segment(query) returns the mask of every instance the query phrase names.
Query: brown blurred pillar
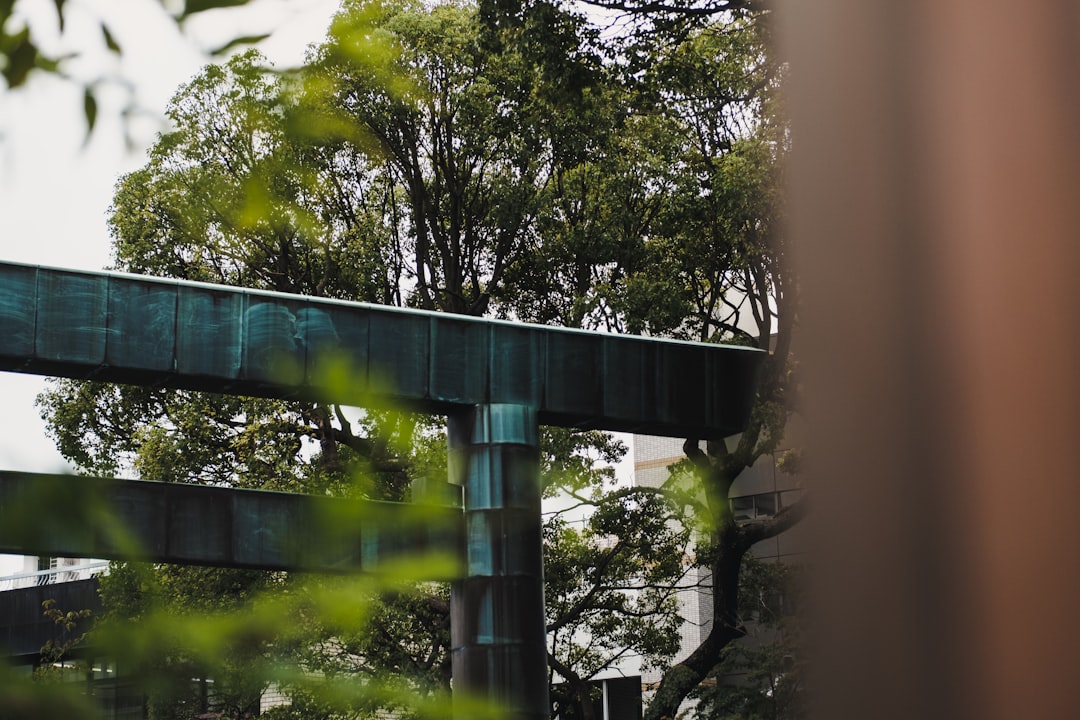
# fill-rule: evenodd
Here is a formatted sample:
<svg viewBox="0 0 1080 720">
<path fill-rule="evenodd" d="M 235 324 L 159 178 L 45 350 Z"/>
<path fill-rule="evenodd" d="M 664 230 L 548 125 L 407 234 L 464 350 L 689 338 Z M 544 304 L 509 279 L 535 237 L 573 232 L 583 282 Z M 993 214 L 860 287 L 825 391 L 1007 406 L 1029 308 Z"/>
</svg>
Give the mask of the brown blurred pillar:
<svg viewBox="0 0 1080 720">
<path fill-rule="evenodd" d="M 782 46 L 793 64 L 791 100 L 794 144 L 791 229 L 804 274 L 811 416 L 817 427 L 813 483 L 821 565 L 815 684 L 822 718 L 1080 718 L 1080 296 L 1080 5 L 1073 0 L 1027 3 L 938 1 L 816 0 L 781 5 Z"/>
</svg>

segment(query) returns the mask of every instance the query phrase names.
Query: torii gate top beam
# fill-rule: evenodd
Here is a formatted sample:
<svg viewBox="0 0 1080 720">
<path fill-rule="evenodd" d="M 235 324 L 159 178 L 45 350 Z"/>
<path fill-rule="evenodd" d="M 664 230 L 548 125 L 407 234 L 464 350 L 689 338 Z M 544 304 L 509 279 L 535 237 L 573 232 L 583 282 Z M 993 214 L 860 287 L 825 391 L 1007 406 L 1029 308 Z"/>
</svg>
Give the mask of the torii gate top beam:
<svg viewBox="0 0 1080 720">
<path fill-rule="evenodd" d="M 754 377 L 764 353 L 746 348 L 605 334 L 114 273 L 78 271 L 0 262 L 0 370 L 231 393 L 250 396 L 323 398 L 348 404 L 366 404 L 375 399 L 426 412 L 449 413 L 481 403 L 513 403 L 535 407 L 541 424 L 673 436 L 723 437 L 744 428 L 752 399 Z M 351 370 L 348 390 L 328 384 L 323 364 L 328 356 L 339 356 Z"/>
</svg>

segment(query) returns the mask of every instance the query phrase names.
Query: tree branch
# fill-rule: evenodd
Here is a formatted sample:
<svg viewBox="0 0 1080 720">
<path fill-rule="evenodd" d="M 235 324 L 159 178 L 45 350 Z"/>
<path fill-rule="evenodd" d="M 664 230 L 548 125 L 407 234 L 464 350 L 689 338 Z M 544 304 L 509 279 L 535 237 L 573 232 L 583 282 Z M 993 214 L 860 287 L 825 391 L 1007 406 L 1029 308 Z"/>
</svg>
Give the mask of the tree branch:
<svg viewBox="0 0 1080 720">
<path fill-rule="evenodd" d="M 584 0 L 585 4 L 609 10 L 613 10 L 630 14 L 669 14 L 693 17 L 707 17 L 728 11 L 760 8 L 760 3 L 753 0 L 718 0 L 714 3 L 709 3 L 699 6 L 672 4 L 657 0 L 646 2 L 636 3 L 623 0 Z"/>
<path fill-rule="evenodd" d="M 592 601 L 607 586 L 602 582 L 604 573 L 618 554 L 626 547 L 623 543 L 619 542 L 602 556 L 599 562 L 593 566 L 594 583 L 592 587 L 570 608 L 559 618 L 547 626 L 547 633 L 556 632 L 570 623 L 580 618 L 586 610 L 596 606 Z"/>
</svg>

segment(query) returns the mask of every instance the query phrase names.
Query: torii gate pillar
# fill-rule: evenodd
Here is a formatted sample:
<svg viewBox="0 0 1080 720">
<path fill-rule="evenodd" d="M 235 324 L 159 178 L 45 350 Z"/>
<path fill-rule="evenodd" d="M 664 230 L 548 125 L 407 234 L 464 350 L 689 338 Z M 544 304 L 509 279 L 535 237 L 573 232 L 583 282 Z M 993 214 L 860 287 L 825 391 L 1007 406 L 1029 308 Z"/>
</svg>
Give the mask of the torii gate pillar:
<svg viewBox="0 0 1080 720">
<path fill-rule="evenodd" d="M 539 472 L 539 429 L 535 407 L 512 404 L 484 404 L 448 419 L 450 481 L 464 486 L 465 543 L 465 577 L 452 585 L 451 608 L 452 677 L 455 692 L 487 698 L 507 708 L 513 720 L 547 720 L 549 713 L 542 552 L 542 527 Z"/>
</svg>

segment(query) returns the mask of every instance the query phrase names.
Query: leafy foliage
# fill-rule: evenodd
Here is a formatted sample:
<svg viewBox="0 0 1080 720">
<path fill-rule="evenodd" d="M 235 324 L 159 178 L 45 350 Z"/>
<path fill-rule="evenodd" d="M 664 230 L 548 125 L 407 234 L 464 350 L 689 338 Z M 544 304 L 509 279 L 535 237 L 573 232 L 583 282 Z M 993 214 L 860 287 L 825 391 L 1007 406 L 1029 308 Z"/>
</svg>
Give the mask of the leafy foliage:
<svg viewBox="0 0 1080 720">
<path fill-rule="evenodd" d="M 382 708 L 395 708 L 405 717 L 444 717 L 449 711 L 449 689 L 437 671 L 427 683 L 419 672 L 395 672 L 394 664 L 414 659 L 405 645 L 386 642 L 386 635 L 412 629 L 427 622 L 414 603 L 426 603 L 428 595 L 417 595 L 409 571 L 395 579 L 366 577 L 317 577 L 202 568 L 116 564 L 102 583 L 102 596 L 108 610 L 90 638 L 95 647 L 117 660 L 118 665 L 148 695 L 151 718 L 186 718 L 211 708 L 219 712 L 257 715 L 262 693 L 273 685 L 290 698 L 292 704 L 273 709 L 272 718 L 366 718 Z M 496 709 L 477 703 L 473 709 L 477 717 L 499 717 Z M 437 612 L 435 625 L 445 625 L 445 615 Z M 445 637 L 445 627 L 435 633 Z"/>
<path fill-rule="evenodd" d="M 66 675 L 72 671 L 79 672 L 79 668 L 70 666 L 67 662 L 70 658 L 70 653 L 86 641 L 86 632 L 77 632 L 93 614 L 89 609 L 65 610 L 57 606 L 55 599 L 48 599 L 42 602 L 42 615 L 55 625 L 58 635 L 46 641 L 40 650 L 41 662 L 34 672 L 36 679 L 49 681 L 56 680 L 63 681 Z"/>
<path fill-rule="evenodd" d="M 80 87 L 83 99 L 83 112 L 88 134 L 94 129 L 98 116 L 98 96 L 103 85 L 111 84 L 129 90 L 122 81 L 104 76 L 87 81 L 77 80 L 67 72 L 68 65 L 83 55 L 101 48 L 115 56 L 122 56 L 125 50 L 107 19 L 98 15 L 96 9 L 88 9 L 80 3 L 70 3 L 66 0 L 53 0 L 52 5 L 55 26 L 63 40 L 70 40 L 70 33 L 66 34 L 68 13 L 74 5 L 85 14 L 89 14 L 100 29 L 100 46 L 88 47 L 80 41 L 75 43 L 76 50 L 59 53 L 43 40 L 49 29 L 43 25 L 49 21 L 47 13 L 35 13 L 26 0 L 1 0 L 0 5 L 0 76 L 3 80 L 0 90 L 17 90 L 28 84 L 36 76 L 60 77 Z M 178 33 L 184 33 L 187 21 L 208 11 L 256 4 L 256 0 L 185 0 L 182 4 L 165 0 L 143 0 L 148 5 L 157 7 L 161 15 L 174 25 Z M 211 57 L 220 57 L 238 47 L 257 43 L 269 36 L 264 34 L 234 36 L 208 53 Z"/>
</svg>

